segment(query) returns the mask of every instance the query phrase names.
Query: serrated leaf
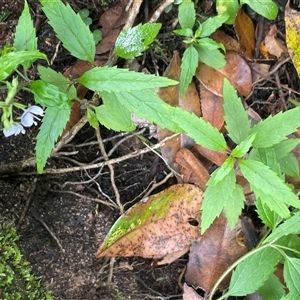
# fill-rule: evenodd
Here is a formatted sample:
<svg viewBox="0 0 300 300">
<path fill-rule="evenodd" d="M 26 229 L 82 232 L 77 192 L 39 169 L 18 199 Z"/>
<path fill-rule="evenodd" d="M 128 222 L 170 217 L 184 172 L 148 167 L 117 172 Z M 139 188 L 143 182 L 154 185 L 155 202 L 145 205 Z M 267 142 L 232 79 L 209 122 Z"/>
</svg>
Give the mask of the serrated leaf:
<svg viewBox="0 0 300 300">
<path fill-rule="evenodd" d="M 244 156 L 249 150 L 252 146 L 253 141 L 255 138 L 255 133 L 253 136 L 252 134 L 250 135 L 232 150 L 232 155 L 235 157 L 240 158 Z"/>
<path fill-rule="evenodd" d="M 239 4 L 237 0 L 217 0 L 216 3 L 216 9 L 218 13 L 218 15 L 226 14 L 229 16 L 225 23 L 231 25 L 233 24 L 239 8 Z"/>
<path fill-rule="evenodd" d="M 48 67 L 44 67 L 40 65 L 38 67 L 38 71 L 40 75 L 40 79 L 41 79 L 47 83 L 49 83 L 56 86 L 61 92 L 66 93 L 67 96 L 69 100 L 75 99 L 77 96 L 77 92 L 75 87 L 72 82 L 61 73 L 57 72 L 54 70 Z"/>
<path fill-rule="evenodd" d="M 180 84 L 180 95 L 182 98 L 187 90 L 188 86 L 191 82 L 194 75 L 197 67 L 198 65 L 198 54 L 196 49 L 191 45 L 184 51 L 181 64 L 180 80 L 179 78 Z"/>
<path fill-rule="evenodd" d="M 297 178 L 299 178 L 299 163 L 297 159 L 292 153 L 288 153 L 286 156 L 280 159 L 279 158 L 279 162 L 282 172 L 290 176 Z"/>
<path fill-rule="evenodd" d="M 278 7 L 276 3 L 272 0 L 254 0 L 256 1 L 250 0 L 241 0 L 240 3 L 249 5 L 251 8 L 252 9 L 257 12 L 257 13 L 270 20 L 274 20 L 276 17 L 278 13 Z"/>
<path fill-rule="evenodd" d="M 275 270 L 276 265 L 278 264 L 282 256 L 278 251 L 272 248 L 264 248 L 250 255 L 243 261 L 241 262 L 233 272 L 230 283 L 229 289 L 225 296 L 243 296 L 254 292 L 264 284 L 264 283 L 271 275 Z M 252 275 L 255 274 L 255 276 Z"/>
<path fill-rule="evenodd" d="M 134 27 L 121 31 L 115 43 L 115 54 L 120 57 L 127 59 L 133 58 L 137 56 L 141 55 L 141 53 L 147 49 L 150 44 L 154 41 L 160 29 L 162 24 L 156 23 L 155 24 L 149 23 L 144 24 L 140 24 Z"/>
<path fill-rule="evenodd" d="M 300 295 L 300 284 L 299 286 L 300 278 L 300 259 L 291 257 L 287 255 L 285 257 L 283 273 L 284 277 L 287 287 L 291 293 L 296 293 L 294 294 Z"/>
<path fill-rule="evenodd" d="M 114 67 L 96 67 L 84 73 L 77 81 L 91 90 L 96 91 L 100 91 L 115 92 L 127 92 L 167 86 L 171 85 L 175 85 L 179 82 L 163 77 L 159 77 L 154 75 L 147 75 L 143 73 L 136 72 L 125 69 L 121 69 Z"/>
<path fill-rule="evenodd" d="M 24 50 L 29 51 L 37 50 L 37 44 L 36 31 L 30 14 L 28 5 L 26 0 L 25 0 L 24 4 L 24 8 L 20 17 L 17 24 L 15 34 L 13 46 L 14 47 L 16 51 L 20 51 Z M 27 61 L 23 63 L 22 62 L 23 67 L 27 70 L 30 66 L 32 61 Z"/>
<path fill-rule="evenodd" d="M 260 295 L 263 300 L 274 300 L 279 299 L 283 296 L 285 295 L 285 288 L 282 284 L 277 276 L 273 274 L 271 274 L 270 278 L 266 280 L 266 281 L 263 286 L 261 286 L 258 290 L 259 295 Z"/>
<path fill-rule="evenodd" d="M 67 109 L 71 107 L 72 103 L 65 92 L 63 92 L 56 86 L 46 82 L 42 80 L 37 80 L 33 82 L 32 83 L 30 87 L 31 91 L 34 95 L 35 102 L 40 104 L 41 106 L 46 107 L 56 107 L 60 109 Z"/>
<path fill-rule="evenodd" d="M 207 183 L 207 187 L 203 195 L 204 200 L 201 206 L 202 215 L 200 229 L 201 227 L 201 235 L 209 228 L 212 223 L 221 213 L 223 209 L 229 198 L 233 199 L 232 198 L 233 193 L 236 183 L 236 178 L 234 170 L 230 169 L 228 173 L 224 179 L 216 184 L 212 185 L 218 175 L 218 172 L 225 173 L 221 166 L 220 168 L 213 172 L 208 182 Z"/>
<path fill-rule="evenodd" d="M 209 123 L 200 118 L 193 114 L 181 109 L 176 106 L 173 121 L 178 122 L 178 126 L 190 137 L 195 140 L 196 143 L 206 148 L 217 151 L 227 150 L 227 145 L 223 135 L 214 127 Z"/>
<path fill-rule="evenodd" d="M 72 9 L 69 4 L 65 5 L 63 3 L 61 0 L 41 0 L 42 8 L 45 14 L 49 20 L 49 23 L 53 28 L 58 38 L 62 41 L 63 45 L 71 54 L 77 58 L 91 62 L 94 62 L 95 52 L 95 45 L 93 36 L 87 25 L 83 21 L 79 14 L 76 14 Z"/>
<path fill-rule="evenodd" d="M 244 192 L 243 188 L 240 186 L 236 184 L 233 189 L 233 193 L 231 198 L 228 197 L 226 202 L 224 204 L 224 208 L 228 223 L 231 230 L 235 227 L 244 206 L 245 199 Z"/>
<path fill-rule="evenodd" d="M 188 37 L 192 37 L 193 35 L 193 33 L 192 29 L 188 28 L 185 28 L 181 29 L 173 30 L 174 33 L 178 35 Z"/>
<path fill-rule="evenodd" d="M 214 32 L 215 32 L 217 28 L 218 28 L 228 19 L 229 15 L 225 14 L 221 14 L 223 15 L 218 15 L 214 17 L 212 17 L 208 19 L 204 22 L 202 24 L 202 30 L 200 36 L 201 38 L 206 37 L 210 35 Z"/>
<path fill-rule="evenodd" d="M 253 148 L 250 153 L 249 155 L 249 159 L 259 161 L 263 163 L 280 176 L 281 176 L 282 173 L 278 159 L 277 159 L 274 147 L 268 147 L 266 148 Z"/>
<path fill-rule="evenodd" d="M 272 210 L 278 213 L 282 218 L 288 218 L 290 215 L 288 208 L 290 205 L 300 208 L 300 202 L 298 198 L 277 174 L 268 167 L 262 163 L 258 161 L 250 160 L 240 160 L 239 163 L 240 168 L 243 175 L 248 181 L 250 184 L 251 189 L 252 189 L 257 197 L 261 197 L 261 200 Z"/>
<path fill-rule="evenodd" d="M 288 293 L 287 295 L 279 299 L 282 300 L 298 300 L 298 293 Z"/>
<path fill-rule="evenodd" d="M 217 170 L 219 171 L 212 173 L 214 174 L 214 178 L 210 180 L 211 187 L 212 186 L 214 186 L 225 178 L 231 171 L 234 167 L 234 158 L 231 156 L 230 155 L 218 169 Z"/>
<path fill-rule="evenodd" d="M 284 157 L 289 153 L 300 143 L 300 139 L 293 138 L 289 138 L 289 139 L 281 141 L 281 142 L 273 146 L 278 160 Z"/>
<path fill-rule="evenodd" d="M 181 27 L 182 28 L 188 28 L 192 29 L 195 23 L 196 19 L 196 14 L 193 2 L 189 0 L 185 0 L 179 5 L 178 10 L 178 20 Z"/>
<path fill-rule="evenodd" d="M 237 144 L 241 143 L 248 136 L 251 129 L 250 125 L 250 121 L 242 103 L 240 98 L 237 95 L 235 90 L 226 77 L 224 80 L 223 91 L 224 104 L 223 106 L 225 114 L 224 117 L 226 124 L 226 128 L 228 132 L 229 137 Z"/>
<path fill-rule="evenodd" d="M 282 218 L 275 212 L 271 210 L 268 206 L 264 205 L 264 202 L 260 199 L 262 198 L 257 198 L 255 202 L 256 208 L 257 214 L 258 212 L 259 217 L 263 222 L 264 224 L 273 229 L 282 221 Z"/>
<path fill-rule="evenodd" d="M 99 122 L 107 128 L 117 131 L 133 131 L 135 128 L 135 126 L 131 119 L 131 114 L 129 110 L 125 107 L 119 103 L 113 95 L 108 93 L 103 93 L 102 98 L 104 104 L 99 106 L 95 108 L 96 115 Z"/>
<path fill-rule="evenodd" d="M 1 81 L 10 75 L 11 72 L 18 67 L 18 65 L 27 61 L 33 62 L 34 61 L 38 59 L 43 59 L 47 60 L 47 56 L 44 54 L 36 50 L 37 51 L 32 50 L 34 51 L 26 51 L 10 52 L 0 56 L 0 81 Z"/>
<path fill-rule="evenodd" d="M 300 107 L 295 108 L 285 112 L 284 113 L 280 112 L 274 116 L 270 116 L 266 119 L 254 125 L 250 132 L 251 133 L 256 133 L 256 137 L 253 143 L 253 146 L 259 148 L 263 148 L 272 146 L 286 139 L 286 136 L 296 131 L 297 128 L 300 127 Z"/>
<path fill-rule="evenodd" d="M 267 243 L 275 239 L 278 239 L 284 236 L 286 236 L 290 234 L 299 234 L 300 232 L 300 225 L 299 227 L 300 221 L 300 211 L 298 212 L 296 212 L 292 217 L 285 221 L 272 231 L 272 232 L 263 242 L 263 243 Z"/>
<path fill-rule="evenodd" d="M 175 108 L 167 104 L 162 100 L 158 96 L 155 92 L 149 89 L 145 89 L 147 90 L 116 93 L 101 92 L 102 97 L 108 97 L 117 101 L 131 112 L 133 112 L 141 118 L 145 118 L 151 123 L 155 123 L 163 128 L 167 128 L 174 132 L 182 132 L 182 130 L 178 124 L 178 122 L 174 121 L 173 118 Z"/>
<path fill-rule="evenodd" d="M 212 50 L 221 49 L 225 52 L 226 50 L 223 44 L 222 43 L 218 43 L 213 40 L 210 38 L 202 38 L 198 41 L 198 45 L 199 45 L 204 48 L 208 50 Z"/>
<path fill-rule="evenodd" d="M 218 50 L 211 50 L 204 47 L 202 46 L 204 45 L 195 44 L 194 47 L 196 48 L 198 55 L 200 61 L 209 66 L 216 69 L 219 69 L 225 66 L 226 65 L 226 61 L 224 55 Z"/>
<path fill-rule="evenodd" d="M 50 155 L 55 143 L 58 138 L 62 133 L 69 119 L 71 108 L 67 109 L 62 109 L 55 107 L 48 107 L 45 112 L 45 116 L 43 118 L 42 124 L 40 128 L 39 132 L 37 136 L 37 141 L 35 149 L 36 151 L 36 157 L 37 169 L 38 173 L 42 173 L 47 160 Z"/>
</svg>

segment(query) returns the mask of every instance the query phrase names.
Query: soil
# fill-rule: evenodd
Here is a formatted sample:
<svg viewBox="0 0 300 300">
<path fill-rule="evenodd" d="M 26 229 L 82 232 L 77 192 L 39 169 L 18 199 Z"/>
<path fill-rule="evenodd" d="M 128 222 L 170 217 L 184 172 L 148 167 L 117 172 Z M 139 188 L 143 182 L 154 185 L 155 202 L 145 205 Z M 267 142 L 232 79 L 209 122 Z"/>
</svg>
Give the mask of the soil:
<svg viewBox="0 0 300 300">
<path fill-rule="evenodd" d="M 181 279 L 187 260 L 186 255 L 171 264 L 153 268 L 150 260 L 139 258 L 118 258 L 114 260 L 96 259 L 95 253 L 111 227 L 120 214 L 119 210 L 109 205 L 115 198 L 108 167 L 100 169 L 63 174 L 32 175 L 32 168 L 23 169 L 23 175 L 15 174 L 0 178 L 0 213 L 2 217 L 1 222 L 12 222 L 17 226 L 25 256 L 30 262 L 35 273 L 41 277 L 44 284 L 52 293 L 55 300 L 82 300 L 99 299 L 103 300 L 122 299 L 140 300 L 145 299 L 182 299 Z M 142 198 L 144 192 L 156 182 L 161 182 L 169 171 L 164 162 L 152 151 L 114 165 L 115 179 L 119 191 L 122 204 L 126 209 Z M 46 167 L 56 169 L 74 166 L 78 162 L 84 163 L 98 160 L 100 153 L 95 132 L 87 125 L 80 130 L 70 146 L 63 148 L 64 152 L 79 151 L 74 157 L 62 156 L 49 159 Z M 55 54 L 58 41 L 42 13 L 40 7 L 35 0 L 27 0 L 37 29 L 40 50 L 50 58 L 55 57 L 52 68 L 62 72 L 76 61 L 62 50 Z M 0 134 L 0 164 L 13 163 L 24 161 L 34 156 L 35 138 L 38 127 L 32 127 L 23 135 L 7 138 Z M 23 7 L 23 0 L 5 0 L 0 6 L 0 11 L 8 10 L 12 13 L 4 23 L 0 24 L 0 47 L 13 38 L 14 29 Z M 94 21 L 106 10 L 117 1 L 67 0 L 75 11 L 85 8 L 91 10 Z M 115 150 L 113 158 L 141 149 L 143 145 L 137 137 L 132 137 Z M 101 134 L 107 152 L 123 138 L 117 133 L 101 128 Z M 26 104 L 34 102 L 31 95 L 24 92 L 20 96 L 20 101 Z M 176 180 L 171 178 L 152 192 L 154 194 L 173 184 Z M 273 113 L 265 107 L 257 106 L 257 111 L 262 115 Z M 158 64 L 161 73 L 168 63 L 162 57 Z M 154 70 L 151 54 L 146 57 L 150 71 Z M 155 144 L 155 139 L 151 137 L 148 128 L 142 134 Z M 29 75 L 34 79 L 37 75 L 35 68 Z M 171 46 L 166 51 L 169 56 L 173 50 Z M 165 17 L 164 22 L 171 22 Z M 101 198 L 106 204 L 100 203 Z"/>
</svg>

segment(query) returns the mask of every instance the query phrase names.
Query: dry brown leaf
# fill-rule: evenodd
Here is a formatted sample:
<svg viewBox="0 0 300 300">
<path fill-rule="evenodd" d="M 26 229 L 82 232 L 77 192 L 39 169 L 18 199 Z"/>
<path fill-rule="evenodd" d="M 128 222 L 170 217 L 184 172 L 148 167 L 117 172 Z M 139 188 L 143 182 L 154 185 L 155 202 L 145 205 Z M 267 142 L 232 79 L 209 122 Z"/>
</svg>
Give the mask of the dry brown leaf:
<svg viewBox="0 0 300 300">
<path fill-rule="evenodd" d="M 189 86 L 186 93 L 185 93 L 184 97 L 180 97 L 178 85 L 160 88 L 158 93 L 161 99 L 163 99 L 167 103 L 173 106 L 177 106 L 194 113 L 198 116 L 202 115 L 201 114 L 200 105 L 200 101 L 198 93 L 195 84 L 192 82 Z M 167 162 L 174 170 L 179 171 L 180 168 L 175 164 L 175 156 L 178 151 L 182 148 L 192 148 L 195 142 L 185 134 L 180 135 L 167 141 L 161 148 L 162 154 Z M 169 65 L 164 74 L 164 76 L 175 80 L 179 80 L 180 72 L 180 64 L 181 62 L 177 51 L 175 51 L 172 59 Z M 168 130 L 158 127 L 157 132 L 158 139 L 161 140 L 168 136 L 172 135 L 174 133 Z"/>
<path fill-rule="evenodd" d="M 112 256 L 141 256 L 146 257 L 161 258 L 171 253 L 177 252 L 188 248 L 199 236 L 199 212 L 202 201 L 202 191 L 199 187 L 189 184 L 178 184 L 171 187 L 136 204 L 117 220 L 97 252 L 97 257 Z"/>
<path fill-rule="evenodd" d="M 219 129 L 223 126 L 224 122 L 223 98 L 213 93 L 209 90 L 200 82 L 199 83 L 199 88 L 201 96 L 201 108 L 203 119 L 211 124 L 218 129 Z"/>
<path fill-rule="evenodd" d="M 224 162 L 226 159 L 228 155 L 226 152 L 227 151 L 215 151 L 205 148 L 198 144 L 194 146 L 194 148 L 197 152 L 210 161 L 219 166 L 221 166 Z"/>
<path fill-rule="evenodd" d="M 186 282 L 196 288 L 200 288 L 207 292 L 209 292 L 218 279 L 229 266 L 248 251 L 247 247 L 240 243 L 239 236 L 241 232 L 241 223 L 239 220 L 236 226 L 232 231 L 230 230 L 225 216 L 222 213 L 221 216 L 215 220 L 210 228 L 206 231 L 202 237 L 193 244 L 190 249 L 189 260 L 185 277 Z M 229 278 L 226 278 L 219 287 L 222 290 L 228 288 Z"/>
<path fill-rule="evenodd" d="M 227 51 L 231 51 L 240 52 L 240 46 L 239 42 L 230 36 L 225 33 L 221 30 L 217 29 L 211 36 L 212 39 L 217 42 L 223 44 L 226 50 Z"/>
<path fill-rule="evenodd" d="M 255 31 L 253 23 L 249 16 L 244 12 L 242 8 L 240 8 L 235 19 L 234 26 L 235 31 L 240 43 L 240 49 L 248 58 L 252 59 L 254 58 L 255 40 Z"/>
<path fill-rule="evenodd" d="M 207 181 L 208 181 L 210 176 L 207 170 L 203 165 L 194 155 L 190 150 L 183 148 L 177 152 L 176 157 L 176 161 L 181 167 L 181 172 L 180 172 L 183 176 L 183 182 L 186 183 L 193 183 L 198 186 L 203 190 L 205 190 Z"/>
<path fill-rule="evenodd" d="M 276 26 L 275 24 L 271 26 L 269 31 L 265 38 L 265 45 L 269 53 L 279 58 L 283 55 L 286 54 L 288 54 L 288 50 L 283 41 L 277 37 L 277 35 L 278 31 Z"/>
<path fill-rule="evenodd" d="M 185 282 L 183 285 L 183 292 L 182 296 L 183 298 L 181 299 L 186 300 L 203 300 L 203 296 L 202 298 L 192 287 L 189 287 Z"/>
<path fill-rule="evenodd" d="M 249 65 L 253 72 L 252 73 L 252 81 L 254 82 L 258 80 L 262 77 L 267 77 L 269 76 L 269 72 L 270 66 L 269 64 L 259 63 L 254 62 L 250 62 Z"/>
<path fill-rule="evenodd" d="M 196 71 L 196 76 L 201 83 L 209 90 L 218 96 L 222 96 L 223 92 L 223 85 L 224 77 L 226 77 L 237 90 L 241 94 L 246 97 L 251 91 L 252 85 L 252 77 L 251 70 L 246 61 L 237 53 L 233 51 L 228 51 L 225 56 L 227 64 L 223 68 L 216 70 L 200 62 Z"/>
</svg>

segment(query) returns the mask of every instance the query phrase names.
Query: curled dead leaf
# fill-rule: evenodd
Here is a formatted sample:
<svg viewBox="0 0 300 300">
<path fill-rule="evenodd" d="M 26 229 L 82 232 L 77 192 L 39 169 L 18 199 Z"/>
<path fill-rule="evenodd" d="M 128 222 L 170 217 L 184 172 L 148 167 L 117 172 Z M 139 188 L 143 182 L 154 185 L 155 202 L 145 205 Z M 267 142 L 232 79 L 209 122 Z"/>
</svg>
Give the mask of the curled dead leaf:
<svg viewBox="0 0 300 300">
<path fill-rule="evenodd" d="M 277 35 L 278 31 L 276 26 L 275 24 L 271 26 L 269 31 L 265 38 L 265 45 L 269 53 L 279 58 L 283 55 L 288 53 L 288 50 L 283 41 L 277 37 Z"/>
</svg>

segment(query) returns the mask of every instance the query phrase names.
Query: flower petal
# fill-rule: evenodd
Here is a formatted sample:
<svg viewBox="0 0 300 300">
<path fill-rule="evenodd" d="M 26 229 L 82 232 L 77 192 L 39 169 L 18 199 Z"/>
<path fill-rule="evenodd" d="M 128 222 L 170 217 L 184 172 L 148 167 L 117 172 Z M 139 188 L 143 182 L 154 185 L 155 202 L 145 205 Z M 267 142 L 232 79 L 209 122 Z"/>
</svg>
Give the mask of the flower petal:
<svg viewBox="0 0 300 300">
<path fill-rule="evenodd" d="M 31 113 L 37 115 L 44 116 L 44 111 L 41 107 L 34 105 L 30 107 L 25 111 L 27 111 Z"/>
<path fill-rule="evenodd" d="M 21 122 L 23 126 L 27 127 L 31 127 L 35 122 L 34 123 L 34 118 L 32 117 L 34 117 L 31 113 L 26 111 L 22 114 L 21 118 Z"/>
<path fill-rule="evenodd" d="M 12 135 L 17 135 L 21 133 L 24 134 L 25 132 L 25 131 L 22 125 L 20 124 L 12 124 L 10 128 L 8 129 L 4 129 L 3 132 L 5 137 L 8 137 Z"/>
</svg>

